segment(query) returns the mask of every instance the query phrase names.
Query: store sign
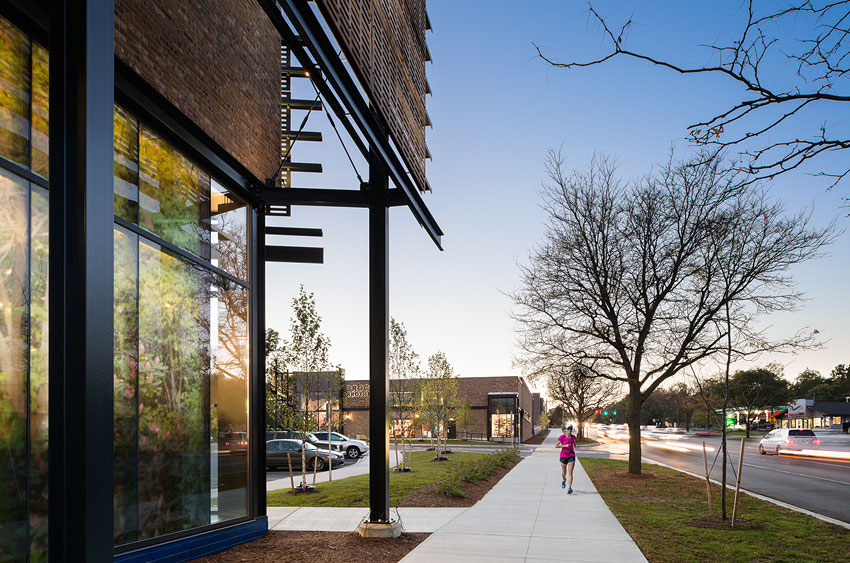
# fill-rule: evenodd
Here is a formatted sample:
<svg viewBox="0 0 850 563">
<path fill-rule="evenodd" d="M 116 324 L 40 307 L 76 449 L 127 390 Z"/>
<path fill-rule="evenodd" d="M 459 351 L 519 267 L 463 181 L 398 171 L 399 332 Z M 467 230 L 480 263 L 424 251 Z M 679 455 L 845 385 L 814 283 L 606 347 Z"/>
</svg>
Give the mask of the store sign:
<svg viewBox="0 0 850 563">
<path fill-rule="evenodd" d="M 346 386 L 345 394 L 345 398 L 369 398 L 370 384 L 353 384 Z"/>
</svg>

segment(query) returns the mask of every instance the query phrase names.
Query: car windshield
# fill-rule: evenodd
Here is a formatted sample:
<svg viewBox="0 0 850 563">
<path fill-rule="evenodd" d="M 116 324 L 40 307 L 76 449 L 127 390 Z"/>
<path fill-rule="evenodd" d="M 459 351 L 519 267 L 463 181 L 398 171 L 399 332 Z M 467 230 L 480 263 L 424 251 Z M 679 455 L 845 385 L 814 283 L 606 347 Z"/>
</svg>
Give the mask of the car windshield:
<svg viewBox="0 0 850 563">
<path fill-rule="evenodd" d="M 316 446 L 309 442 L 305 442 L 304 445 L 306 450 L 317 450 L 318 448 Z"/>
</svg>

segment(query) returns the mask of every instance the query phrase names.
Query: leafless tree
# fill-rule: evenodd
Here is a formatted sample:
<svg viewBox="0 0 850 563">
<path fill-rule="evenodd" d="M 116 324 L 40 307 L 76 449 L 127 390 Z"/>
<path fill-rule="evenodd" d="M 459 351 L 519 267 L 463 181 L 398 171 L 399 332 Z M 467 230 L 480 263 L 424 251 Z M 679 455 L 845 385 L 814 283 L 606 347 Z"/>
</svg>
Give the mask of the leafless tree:
<svg viewBox="0 0 850 563">
<path fill-rule="evenodd" d="M 625 44 L 633 23 L 632 17 L 619 27 L 589 5 L 589 18 L 599 24 L 608 43 L 608 52 L 593 60 L 560 62 L 547 55 L 537 46 L 539 56 L 554 67 L 575 68 L 597 65 L 618 57 L 629 57 L 686 75 L 701 74 L 722 75 L 744 88 L 740 99 L 726 109 L 689 126 L 689 138 L 698 145 L 712 148 L 714 156 L 730 148 L 738 150 L 743 160 L 739 169 L 750 175 L 749 181 L 768 179 L 797 168 L 827 153 L 850 149 L 850 139 L 846 121 L 830 124 L 823 122 L 814 134 L 803 133 L 811 128 L 811 116 L 804 110 L 824 106 L 837 109 L 836 115 L 842 114 L 840 103 L 850 102 L 850 0 L 826 1 L 797 0 L 778 9 L 774 3 L 749 0 L 737 26 L 739 30 L 728 45 L 706 45 L 716 56 L 714 65 L 696 65 L 678 64 L 665 57 L 629 50 Z M 845 162 L 830 170 L 815 170 L 814 175 L 827 178 L 831 189 L 850 174 L 850 167 Z M 850 111 L 850 103 L 842 112 Z"/>
<path fill-rule="evenodd" d="M 724 170 L 719 160 L 700 153 L 687 163 L 670 161 L 653 174 L 627 185 L 619 180 L 608 159 L 596 157 L 586 172 L 565 173 L 561 155 L 550 153 L 549 180 L 542 193 L 549 223 L 543 241 L 531 252 L 528 266 L 521 266 L 522 286 L 513 296 L 522 352 L 554 363 L 583 363 L 595 375 L 624 383 L 628 387 L 630 443 L 629 472 L 640 473 L 640 406 L 661 384 L 686 368 L 724 351 L 730 325 L 751 340 L 765 341 L 764 335 L 753 329 L 753 321 L 760 312 L 789 309 L 801 299 L 788 272 L 790 267 L 813 257 L 834 237 L 834 228 L 813 229 L 806 214 L 784 216 L 781 205 L 769 202 L 762 193 L 740 183 L 738 175 Z M 722 234 L 728 245 L 716 244 Z"/>
<path fill-rule="evenodd" d="M 594 410 L 602 408 L 603 404 L 609 402 L 619 387 L 616 382 L 598 376 L 590 369 L 580 364 L 573 364 L 568 365 L 562 364 L 552 365 L 545 369 L 545 378 L 549 397 L 563 405 L 569 416 L 577 421 L 579 439 L 584 437 L 584 422 L 592 416 Z"/>
</svg>

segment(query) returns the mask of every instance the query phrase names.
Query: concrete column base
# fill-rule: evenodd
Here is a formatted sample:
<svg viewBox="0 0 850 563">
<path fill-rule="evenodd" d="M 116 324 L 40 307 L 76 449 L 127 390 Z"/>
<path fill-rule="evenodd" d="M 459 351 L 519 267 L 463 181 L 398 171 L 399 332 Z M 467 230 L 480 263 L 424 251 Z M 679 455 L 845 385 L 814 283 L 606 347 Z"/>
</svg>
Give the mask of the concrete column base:
<svg viewBox="0 0 850 563">
<path fill-rule="evenodd" d="M 401 534 L 401 523 L 398 521 L 392 521 L 388 523 L 384 523 L 362 522 L 357 529 L 361 537 L 374 538 L 398 538 Z"/>
</svg>

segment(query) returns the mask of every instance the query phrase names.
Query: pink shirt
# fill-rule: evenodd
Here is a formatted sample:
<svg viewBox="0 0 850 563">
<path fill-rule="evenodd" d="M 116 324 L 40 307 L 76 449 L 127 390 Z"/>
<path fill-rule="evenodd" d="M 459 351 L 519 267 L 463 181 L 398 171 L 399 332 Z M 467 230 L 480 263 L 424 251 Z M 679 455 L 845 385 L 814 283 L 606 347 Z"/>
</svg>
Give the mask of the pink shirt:
<svg viewBox="0 0 850 563">
<path fill-rule="evenodd" d="M 562 434 L 557 440 L 557 444 L 565 445 L 566 447 L 562 448 L 560 456 L 562 458 L 575 456 L 575 448 L 576 438 L 574 435 L 569 437 L 568 438 L 566 434 Z"/>
</svg>

